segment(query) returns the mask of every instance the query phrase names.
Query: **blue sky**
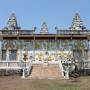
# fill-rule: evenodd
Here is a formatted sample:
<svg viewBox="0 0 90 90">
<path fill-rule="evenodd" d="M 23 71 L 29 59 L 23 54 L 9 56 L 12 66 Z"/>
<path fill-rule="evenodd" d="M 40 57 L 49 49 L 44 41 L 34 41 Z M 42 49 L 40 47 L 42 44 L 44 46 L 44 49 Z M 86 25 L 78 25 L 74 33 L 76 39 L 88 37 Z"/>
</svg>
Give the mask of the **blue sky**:
<svg viewBox="0 0 90 90">
<path fill-rule="evenodd" d="M 0 0 L 0 29 L 1 29 L 5 26 L 10 15 L 10 14 L 14 12 L 15 13 L 17 17 L 18 23 L 21 27 L 23 29 L 32 29 L 35 25 L 37 28 L 37 32 L 39 32 L 42 22 L 45 21 L 47 23 L 49 30 L 49 32 L 55 32 L 55 31 L 54 27 L 57 26 L 62 29 L 62 28 L 64 29 L 68 29 L 68 26 L 69 28 L 72 22 L 72 19 L 75 13 L 78 12 L 80 15 L 83 21 L 85 26 L 88 28 L 90 28 L 90 10 L 89 12 L 90 4 L 90 0 Z"/>
</svg>

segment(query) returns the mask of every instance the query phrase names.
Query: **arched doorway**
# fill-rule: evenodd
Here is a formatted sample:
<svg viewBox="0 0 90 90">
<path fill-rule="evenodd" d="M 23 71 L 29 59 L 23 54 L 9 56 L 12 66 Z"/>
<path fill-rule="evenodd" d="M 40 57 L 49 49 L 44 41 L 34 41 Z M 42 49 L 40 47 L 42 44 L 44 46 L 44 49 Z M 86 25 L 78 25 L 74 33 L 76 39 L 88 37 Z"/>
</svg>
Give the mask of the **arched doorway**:
<svg viewBox="0 0 90 90">
<path fill-rule="evenodd" d="M 2 60 L 7 60 L 12 61 L 16 60 L 17 51 L 16 47 L 15 42 L 14 42 L 11 40 L 6 40 L 3 42 L 2 51 Z"/>
</svg>

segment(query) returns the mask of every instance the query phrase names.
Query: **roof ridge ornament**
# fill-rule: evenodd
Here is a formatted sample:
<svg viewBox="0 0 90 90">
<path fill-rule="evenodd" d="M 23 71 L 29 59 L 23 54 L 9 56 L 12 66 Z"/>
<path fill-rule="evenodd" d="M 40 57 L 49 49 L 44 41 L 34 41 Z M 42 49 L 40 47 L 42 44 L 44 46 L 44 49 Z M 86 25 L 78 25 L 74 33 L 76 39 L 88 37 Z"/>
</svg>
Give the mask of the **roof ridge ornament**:
<svg viewBox="0 0 90 90">
<path fill-rule="evenodd" d="M 48 27 L 46 23 L 47 22 L 43 22 L 41 26 L 40 34 L 48 34 Z"/>
<path fill-rule="evenodd" d="M 70 30 L 85 30 L 86 28 L 83 24 L 83 22 L 79 14 L 80 13 L 76 13 L 72 21 L 72 26 L 71 24 Z"/>
<path fill-rule="evenodd" d="M 17 21 L 15 13 L 12 13 L 8 20 L 7 25 L 8 26 L 4 27 L 4 30 L 17 30 L 21 28 L 19 27 L 18 26 Z"/>
</svg>

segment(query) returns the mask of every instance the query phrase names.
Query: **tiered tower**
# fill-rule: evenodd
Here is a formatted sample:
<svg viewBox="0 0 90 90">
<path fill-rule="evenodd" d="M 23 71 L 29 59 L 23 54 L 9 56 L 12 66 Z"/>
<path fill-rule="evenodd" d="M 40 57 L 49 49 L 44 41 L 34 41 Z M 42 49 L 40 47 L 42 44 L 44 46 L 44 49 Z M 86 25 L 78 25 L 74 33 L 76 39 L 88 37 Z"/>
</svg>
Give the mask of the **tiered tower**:
<svg viewBox="0 0 90 90">
<path fill-rule="evenodd" d="M 44 22 L 43 22 L 41 27 L 40 34 L 48 34 L 48 27 L 46 23 Z"/>
<path fill-rule="evenodd" d="M 85 30 L 87 28 L 83 25 L 83 21 L 81 19 L 79 14 L 77 13 L 76 13 L 73 19 L 72 24 L 70 28 L 70 30 Z"/>
<path fill-rule="evenodd" d="M 3 28 L 5 29 L 3 30 L 19 30 L 21 28 L 19 27 L 18 26 L 16 17 L 14 13 L 12 13 L 7 23 L 7 26 Z"/>
</svg>

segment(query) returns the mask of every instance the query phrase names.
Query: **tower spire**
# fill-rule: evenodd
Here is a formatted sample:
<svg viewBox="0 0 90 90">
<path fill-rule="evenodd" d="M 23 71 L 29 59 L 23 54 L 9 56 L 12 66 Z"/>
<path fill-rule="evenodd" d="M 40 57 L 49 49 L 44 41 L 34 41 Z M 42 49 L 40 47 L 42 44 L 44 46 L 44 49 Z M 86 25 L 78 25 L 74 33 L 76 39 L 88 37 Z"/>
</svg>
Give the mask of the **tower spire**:
<svg viewBox="0 0 90 90">
<path fill-rule="evenodd" d="M 46 23 L 47 22 L 43 22 L 41 26 L 40 34 L 48 34 L 48 27 Z"/>
<path fill-rule="evenodd" d="M 80 17 L 79 13 L 76 13 L 73 19 L 72 24 L 70 28 L 72 30 L 85 30 L 86 29 L 83 24 L 83 22 Z"/>
<path fill-rule="evenodd" d="M 9 18 L 8 23 L 7 21 L 7 26 L 3 29 L 6 30 L 16 30 L 21 28 L 19 27 L 18 26 L 17 21 L 15 13 L 12 13 L 10 17 Z"/>
</svg>

